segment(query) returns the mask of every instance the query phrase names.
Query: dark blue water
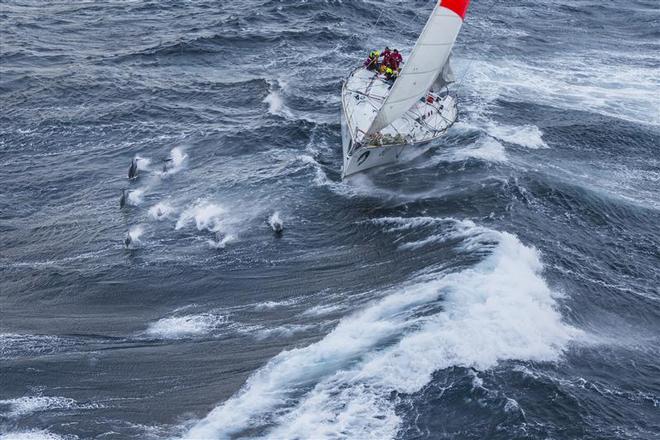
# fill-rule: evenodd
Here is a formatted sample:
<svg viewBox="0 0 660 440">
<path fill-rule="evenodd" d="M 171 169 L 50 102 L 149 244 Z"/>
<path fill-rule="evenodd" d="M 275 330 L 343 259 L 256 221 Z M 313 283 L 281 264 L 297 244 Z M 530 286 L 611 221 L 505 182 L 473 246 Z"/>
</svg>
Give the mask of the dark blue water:
<svg viewBox="0 0 660 440">
<path fill-rule="evenodd" d="M 429 1 L 313 1 L 237 0 L 230 2 L 48 2 L 3 0 L 0 4 L 0 368 L 0 430 L 2 438 L 251 438 L 660 439 L 660 33 L 657 1 L 474 1 L 455 51 L 461 119 L 444 138 L 419 158 L 341 183 L 339 95 L 342 80 L 370 49 L 388 44 L 409 52 L 434 3 Z M 276 213 L 285 225 L 284 235 L 275 236 L 267 220 Z M 139 179 L 127 181 L 128 164 L 139 156 Z M 119 208 L 121 189 L 130 189 L 127 206 Z"/>
</svg>

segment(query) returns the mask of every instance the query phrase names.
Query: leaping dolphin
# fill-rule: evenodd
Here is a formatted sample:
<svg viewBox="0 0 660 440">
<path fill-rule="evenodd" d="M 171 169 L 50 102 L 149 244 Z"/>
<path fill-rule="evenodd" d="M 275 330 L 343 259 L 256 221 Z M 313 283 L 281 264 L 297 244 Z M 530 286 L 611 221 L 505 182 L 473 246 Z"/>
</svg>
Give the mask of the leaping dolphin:
<svg viewBox="0 0 660 440">
<path fill-rule="evenodd" d="M 284 227 L 283 222 L 280 217 L 278 212 L 277 214 L 277 212 L 270 216 L 270 217 L 267 222 L 270 226 L 272 230 L 273 230 L 276 236 L 281 236 L 283 233 Z"/>
<path fill-rule="evenodd" d="M 167 159 L 163 159 L 163 164 L 162 171 L 163 173 L 167 173 L 172 166 L 173 159 L 169 158 L 165 158 Z"/>
<path fill-rule="evenodd" d="M 138 158 L 134 158 L 131 162 L 131 164 L 128 171 L 128 176 L 129 180 L 137 179 L 138 175 L 138 165 L 137 163 L 139 159 Z"/>
<path fill-rule="evenodd" d="M 122 191 L 119 203 L 120 205 L 120 209 L 124 208 L 124 207 L 126 204 L 128 196 L 128 193 L 126 189 L 122 189 Z"/>
<path fill-rule="evenodd" d="M 129 247 L 132 242 L 132 239 L 130 233 L 131 232 L 128 232 L 125 237 L 124 241 L 124 245 L 126 248 L 130 248 Z"/>
</svg>

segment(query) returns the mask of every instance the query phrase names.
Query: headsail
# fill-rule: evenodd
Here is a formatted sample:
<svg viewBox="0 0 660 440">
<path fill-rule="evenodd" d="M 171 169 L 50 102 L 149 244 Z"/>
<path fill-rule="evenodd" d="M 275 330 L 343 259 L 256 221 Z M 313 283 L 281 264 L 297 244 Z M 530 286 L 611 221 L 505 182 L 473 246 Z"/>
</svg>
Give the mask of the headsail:
<svg viewBox="0 0 660 440">
<path fill-rule="evenodd" d="M 420 36 L 407 62 L 368 130 L 367 134 L 376 133 L 397 119 L 412 107 L 416 101 L 426 94 L 441 74 L 447 62 L 455 41 L 462 25 L 469 0 L 440 0 L 435 7 Z"/>
<path fill-rule="evenodd" d="M 451 66 L 451 54 L 441 71 L 432 85 L 431 90 L 438 93 L 446 86 L 451 83 L 455 82 L 456 79 L 453 70 Z"/>
</svg>

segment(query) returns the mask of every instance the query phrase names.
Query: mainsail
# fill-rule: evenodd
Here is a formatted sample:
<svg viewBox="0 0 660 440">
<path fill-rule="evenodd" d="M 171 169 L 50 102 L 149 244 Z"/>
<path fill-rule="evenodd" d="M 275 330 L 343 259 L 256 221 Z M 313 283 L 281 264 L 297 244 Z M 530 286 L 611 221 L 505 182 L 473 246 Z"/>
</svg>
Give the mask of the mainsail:
<svg viewBox="0 0 660 440">
<path fill-rule="evenodd" d="M 388 96 L 384 101 L 366 134 L 376 133 L 400 117 L 407 111 L 422 97 L 427 93 L 437 79 L 444 78 L 445 73 L 449 74 L 451 69 L 447 67 L 449 71 L 443 72 L 460 29 L 470 0 L 439 0 L 418 39 L 408 60 L 394 84 Z"/>
</svg>

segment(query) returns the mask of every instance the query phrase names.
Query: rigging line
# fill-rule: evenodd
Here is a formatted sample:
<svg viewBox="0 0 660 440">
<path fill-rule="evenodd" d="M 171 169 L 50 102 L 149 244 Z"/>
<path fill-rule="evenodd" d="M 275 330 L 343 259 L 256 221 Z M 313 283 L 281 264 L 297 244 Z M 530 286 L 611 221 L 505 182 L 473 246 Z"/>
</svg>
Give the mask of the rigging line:
<svg viewBox="0 0 660 440">
<path fill-rule="evenodd" d="M 374 23 L 370 24 L 368 30 L 365 34 L 368 36 L 374 34 L 374 29 L 380 22 L 383 16 L 385 10 L 388 5 L 385 1 L 383 3 L 376 21 Z M 413 16 L 408 22 L 406 27 L 410 28 L 418 18 L 419 11 L 416 7 L 413 10 Z M 345 42 L 348 44 L 354 39 L 358 39 L 358 34 L 354 34 Z"/>
<path fill-rule="evenodd" d="M 386 3 L 384 1 L 376 21 L 374 23 L 370 24 L 367 33 L 366 31 L 366 35 L 372 35 L 373 33 L 374 28 L 379 24 L 384 13 L 386 7 Z M 354 34 L 350 36 L 348 40 L 346 42 L 347 45 L 350 44 L 353 39 L 357 39 L 359 35 L 355 32 Z"/>
<path fill-rule="evenodd" d="M 473 58 L 468 64 L 467 68 L 466 69 L 463 73 L 461 77 L 456 83 L 457 85 L 456 89 L 456 93 L 457 95 L 462 86 L 463 82 L 470 70 L 472 65 L 473 64 L 475 60 Z M 493 2 L 484 14 L 485 16 L 489 15 L 491 11 L 497 3 L 497 0 L 494 0 Z"/>
</svg>

